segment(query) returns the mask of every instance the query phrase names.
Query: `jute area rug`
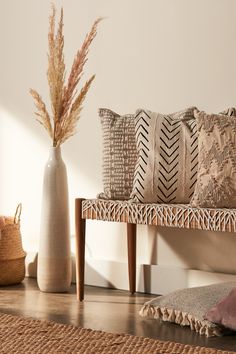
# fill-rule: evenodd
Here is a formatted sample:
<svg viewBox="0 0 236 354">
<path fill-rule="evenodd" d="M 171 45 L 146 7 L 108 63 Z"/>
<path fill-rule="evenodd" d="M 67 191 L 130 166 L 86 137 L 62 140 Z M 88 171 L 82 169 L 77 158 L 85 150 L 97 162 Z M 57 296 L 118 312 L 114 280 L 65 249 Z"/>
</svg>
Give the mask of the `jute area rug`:
<svg viewBox="0 0 236 354">
<path fill-rule="evenodd" d="M 188 354 L 227 354 L 236 352 L 232 352 L 181 344 L 172 342 L 165 342 L 157 340 L 123 334 L 118 334 L 110 333 L 61 324 L 49 321 L 44 321 L 4 314 L 0 314 L 0 354 L 15 354 L 19 353 L 30 354 L 85 354 L 119 354 L 123 353 L 132 354 Z"/>
</svg>

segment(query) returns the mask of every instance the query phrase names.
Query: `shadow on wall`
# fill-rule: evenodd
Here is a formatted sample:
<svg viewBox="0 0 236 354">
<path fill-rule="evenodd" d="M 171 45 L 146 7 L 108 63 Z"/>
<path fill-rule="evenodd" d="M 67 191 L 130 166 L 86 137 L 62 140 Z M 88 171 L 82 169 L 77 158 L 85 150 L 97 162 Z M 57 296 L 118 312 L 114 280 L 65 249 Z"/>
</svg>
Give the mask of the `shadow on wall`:
<svg viewBox="0 0 236 354">
<path fill-rule="evenodd" d="M 147 293 L 151 293 L 152 289 L 151 288 L 151 278 L 152 280 L 151 273 L 151 269 L 150 265 L 143 265 L 143 272 L 144 292 Z"/>
<path fill-rule="evenodd" d="M 216 232 L 200 230 L 192 230 L 172 228 L 159 228 L 159 245 L 163 252 L 158 254 L 158 258 L 159 264 L 166 265 L 176 265 L 182 268 L 198 269 L 206 271 L 212 271 L 226 273 L 234 273 L 236 262 L 234 255 L 235 245 L 236 240 L 232 233 L 222 232 Z"/>
</svg>

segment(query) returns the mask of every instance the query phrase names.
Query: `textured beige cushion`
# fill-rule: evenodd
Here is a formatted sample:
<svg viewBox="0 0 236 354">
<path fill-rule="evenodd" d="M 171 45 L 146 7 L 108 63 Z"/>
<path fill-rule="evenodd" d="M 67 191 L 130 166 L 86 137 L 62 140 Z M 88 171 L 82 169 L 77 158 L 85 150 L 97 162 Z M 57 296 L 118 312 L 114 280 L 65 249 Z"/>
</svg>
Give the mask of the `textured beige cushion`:
<svg viewBox="0 0 236 354">
<path fill-rule="evenodd" d="M 136 141 L 138 152 L 138 158 L 135 172 L 133 188 L 131 196 L 131 201 L 137 202 L 160 203 L 189 203 L 193 193 L 197 175 L 198 154 L 197 127 L 196 121 L 193 114 L 195 107 L 191 107 L 182 111 L 168 115 L 152 112 L 148 110 L 140 109 L 136 111 L 135 121 L 136 127 Z"/>
<path fill-rule="evenodd" d="M 134 115 L 130 114 L 121 116 L 118 114 L 108 109 L 99 109 L 99 117 L 100 115 L 103 134 L 103 185 L 104 191 L 98 195 L 98 198 L 124 200 L 129 198 L 132 189 L 134 170 L 137 159 L 137 152 L 135 140 Z"/>
<path fill-rule="evenodd" d="M 140 312 L 140 316 L 158 319 L 179 324 L 183 326 L 189 326 L 193 330 L 207 336 L 219 336 L 226 332 L 222 327 L 215 324 L 204 319 L 206 312 L 210 309 L 221 299 L 229 293 L 232 289 L 236 287 L 236 282 L 229 282 L 225 283 L 215 284 L 212 285 L 178 290 L 166 295 L 157 297 L 150 301 L 145 303 Z"/>
<path fill-rule="evenodd" d="M 195 111 L 195 116 L 197 121 L 199 133 L 199 155 L 198 176 L 194 194 L 190 204 L 195 207 L 232 208 L 236 208 L 236 121 L 235 117 L 224 115 L 210 114 Z"/>
</svg>

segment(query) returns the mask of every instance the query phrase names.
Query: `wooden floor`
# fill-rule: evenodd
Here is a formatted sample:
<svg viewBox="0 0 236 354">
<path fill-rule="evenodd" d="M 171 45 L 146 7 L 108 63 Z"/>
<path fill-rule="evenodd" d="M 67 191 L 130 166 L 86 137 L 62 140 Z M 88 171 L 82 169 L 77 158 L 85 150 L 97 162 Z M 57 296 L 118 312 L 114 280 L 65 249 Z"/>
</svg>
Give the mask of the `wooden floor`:
<svg viewBox="0 0 236 354">
<path fill-rule="evenodd" d="M 71 324 L 88 328 L 103 330 L 113 332 L 122 332 L 142 336 L 185 343 L 222 349 L 236 351 L 236 335 L 234 336 L 208 338 L 199 335 L 187 328 L 182 328 L 178 325 L 165 323 L 160 323 L 156 320 L 144 319 L 139 316 L 138 312 L 144 302 L 155 296 L 140 293 L 135 295 L 129 295 L 129 292 L 116 290 L 94 287 L 86 287 L 85 292 L 85 301 L 81 303 L 77 302 L 75 292 L 75 286 L 73 285 L 69 293 L 61 294 L 40 293 L 35 279 L 26 278 L 23 283 L 17 286 L 0 287 L 0 312 L 12 314 L 16 314 L 41 319 L 53 320 L 57 322 Z"/>
</svg>

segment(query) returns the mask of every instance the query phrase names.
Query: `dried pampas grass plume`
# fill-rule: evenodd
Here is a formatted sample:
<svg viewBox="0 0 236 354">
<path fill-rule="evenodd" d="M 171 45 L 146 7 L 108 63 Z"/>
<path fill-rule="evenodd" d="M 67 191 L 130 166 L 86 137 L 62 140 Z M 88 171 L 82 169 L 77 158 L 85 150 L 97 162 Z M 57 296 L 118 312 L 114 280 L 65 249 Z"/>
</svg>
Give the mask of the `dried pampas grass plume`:
<svg viewBox="0 0 236 354">
<path fill-rule="evenodd" d="M 51 118 L 41 97 L 35 90 L 30 89 L 30 93 L 34 100 L 37 111 L 35 113 L 40 124 L 42 124 L 52 139 L 54 147 L 58 146 L 65 142 L 69 137 L 75 134 L 76 130 L 76 126 L 81 114 L 82 106 L 87 93 L 96 75 L 93 75 L 84 85 L 77 94 L 77 87 L 83 74 L 84 66 L 87 61 L 88 57 L 89 48 L 97 33 L 97 27 L 102 18 L 97 19 L 94 23 L 90 31 L 86 36 L 81 48 L 76 53 L 68 78 L 67 83 L 65 83 L 64 41 L 63 28 L 63 8 L 61 9 L 57 32 L 55 34 L 55 26 L 56 10 L 54 5 L 52 5 L 52 12 L 49 21 L 48 46 L 49 46 L 48 59 L 48 65 L 47 76 L 49 88 L 51 107 Z"/>
</svg>

